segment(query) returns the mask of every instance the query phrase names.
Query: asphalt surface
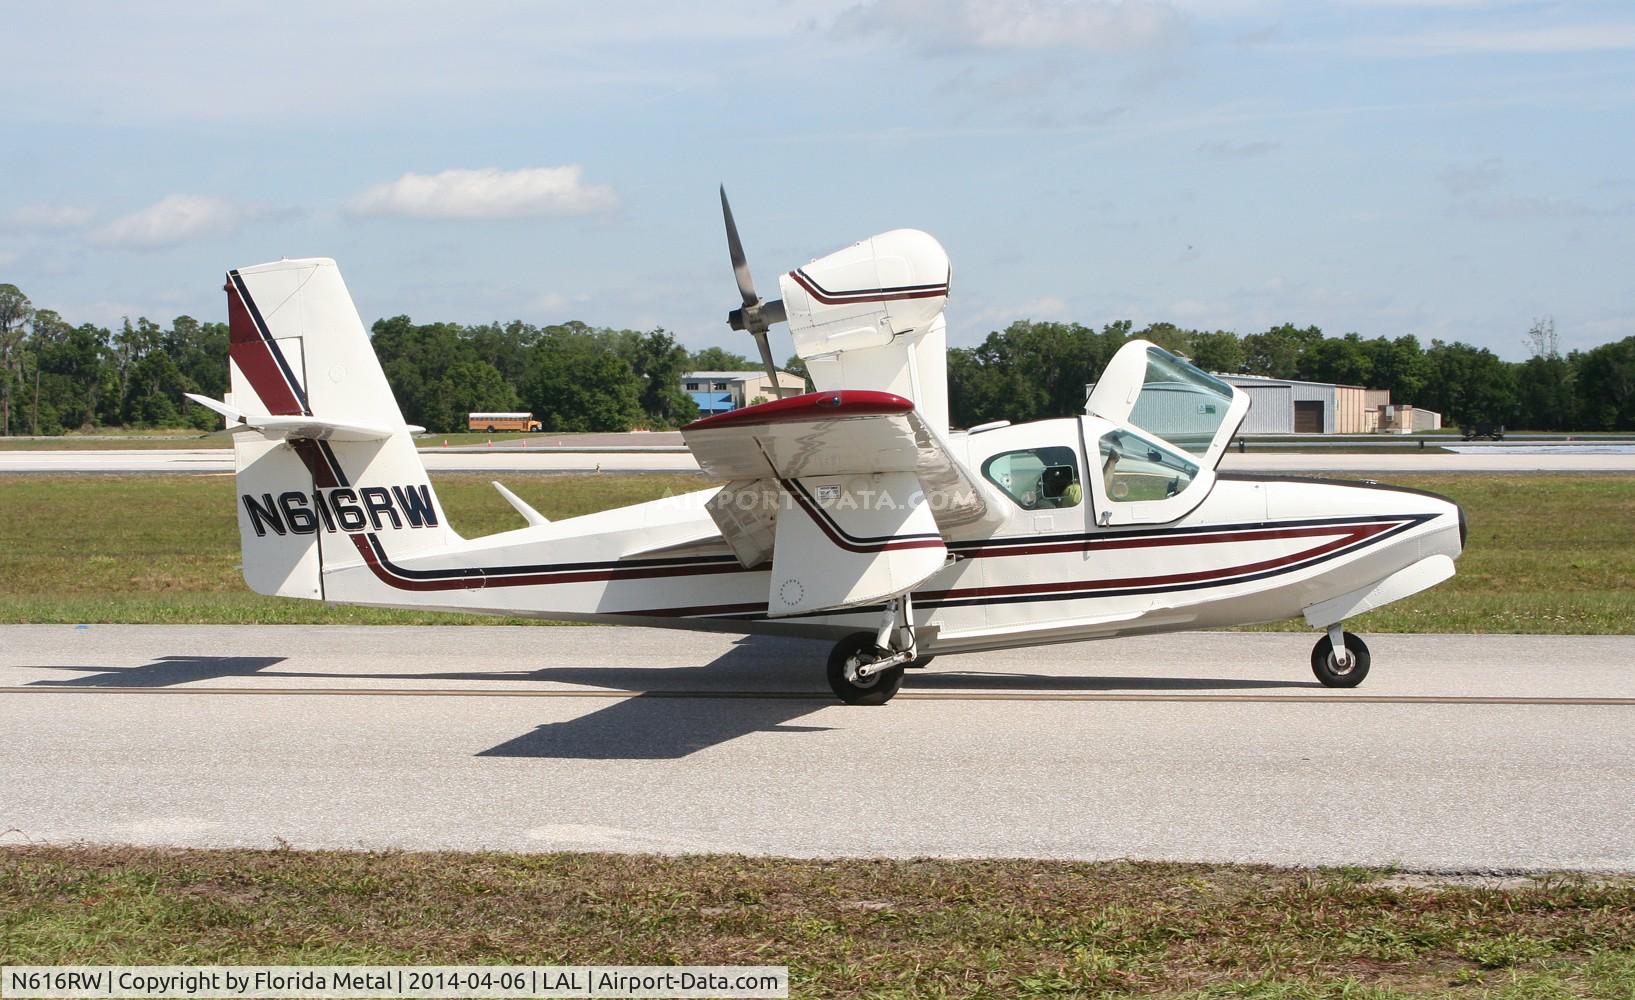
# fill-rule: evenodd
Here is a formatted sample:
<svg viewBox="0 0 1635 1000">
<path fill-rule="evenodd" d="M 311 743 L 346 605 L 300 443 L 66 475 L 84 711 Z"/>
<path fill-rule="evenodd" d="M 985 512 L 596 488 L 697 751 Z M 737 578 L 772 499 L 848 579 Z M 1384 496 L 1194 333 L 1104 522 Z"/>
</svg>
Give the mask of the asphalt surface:
<svg viewBox="0 0 1635 1000">
<path fill-rule="evenodd" d="M 1635 869 L 1635 637 L 1373 636 L 1373 674 L 1354 692 L 1323 689 L 1309 675 L 1310 635 L 1197 633 L 940 658 L 883 708 L 842 707 L 824 690 L 821 643 L 619 628 L 166 626 L 0 626 L 0 842 L 100 842 L 210 846 L 742 852 L 796 856 L 1003 856 L 1256 861 L 1286 864 L 1394 864 L 1422 870 Z"/>
<path fill-rule="evenodd" d="M 1433 453 L 1227 453 L 1221 464 L 1222 470 L 1266 472 L 1635 472 L 1635 453 L 1591 453 L 1568 448 L 1557 451 L 1478 447 L 1465 454 Z M 420 452 L 430 471 L 504 472 L 509 471 L 584 472 L 697 472 L 698 466 L 690 454 L 666 448 L 601 452 L 575 448 L 561 451 L 433 448 Z M 217 473 L 233 471 L 233 456 L 228 449 L 156 450 L 0 451 L 0 472 Z"/>
</svg>

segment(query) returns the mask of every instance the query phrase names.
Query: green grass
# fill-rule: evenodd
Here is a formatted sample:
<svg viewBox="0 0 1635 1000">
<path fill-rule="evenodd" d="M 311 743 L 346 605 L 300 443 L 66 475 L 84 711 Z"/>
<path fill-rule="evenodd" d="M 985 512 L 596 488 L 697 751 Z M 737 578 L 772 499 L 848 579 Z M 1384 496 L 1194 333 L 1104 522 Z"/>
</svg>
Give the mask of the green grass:
<svg viewBox="0 0 1635 1000">
<path fill-rule="evenodd" d="M 145 431 L 97 431 L 92 435 L 71 434 L 62 436 L 29 438 L 0 437 L 0 451 L 128 450 L 225 448 L 233 444 L 229 436 L 211 437 L 207 432 L 194 429 L 167 430 L 161 429 Z"/>
<path fill-rule="evenodd" d="M 195 429 L 126 430 L 116 428 L 96 430 L 83 435 L 77 433 L 47 437 L 0 437 L 0 450 L 36 451 L 41 450 L 119 450 L 225 448 L 231 446 L 233 440 L 227 436 L 213 436 Z M 481 445 L 491 441 L 497 446 L 519 446 L 522 441 L 553 442 L 559 439 L 570 445 L 578 434 L 555 432 L 517 432 L 497 431 L 491 434 L 484 432 L 426 433 L 415 438 L 417 446 L 423 449 L 442 447 L 445 441 L 450 446 Z"/>
<path fill-rule="evenodd" d="M 1635 634 L 1635 477 L 1611 475 L 1448 475 L 1381 475 L 1383 482 L 1439 492 L 1462 504 L 1468 515 L 1469 535 L 1454 578 L 1426 592 L 1350 620 L 1347 627 L 1359 632 Z M 1294 621 L 1265 627 L 1302 631 L 1304 622 Z"/>
<path fill-rule="evenodd" d="M 717 856 L 335 853 L 26 847 L 0 850 L 0 964 L 788 964 L 796 997 L 1115 997 L 1136 995 L 1205 998 L 1586 997 L 1628 1000 L 1635 988 L 1635 881 L 1558 877 L 1507 890 L 1451 886 L 1392 888 L 1378 884 L 1378 872 L 1118 862 L 1090 864 L 1034 861 L 806 861 Z"/>
<path fill-rule="evenodd" d="M 240 577 L 233 479 L 229 476 L 15 476 L 0 477 L 0 621 L 51 623 L 421 623 L 492 622 L 497 619 L 436 613 L 329 607 L 311 602 L 262 598 L 247 591 Z M 1388 482 L 1442 492 L 1463 504 L 1469 513 L 1470 538 L 1456 577 L 1437 588 L 1353 620 L 1360 632 L 1635 633 L 1635 477 L 1610 475 L 1407 475 L 1386 477 Z M 700 488 L 705 480 L 689 475 L 578 476 L 508 473 L 504 482 L 550 517 L 560 518 Z M 480 475 L 448 474 L 433 477 L 454 526 L 468 537 L 520 526 L 521 520 Z M 1265 627 L 1301 629 L 1295 622 Z"/>
<path fill-rule="evenodd" d="M 183 476 L 14 475 L 0 477 L 0 622 L 69 623 L 211 623 L 490 624 L 507 619 L 467 615 L 329 606 L 310 601 L 267 598 L 250 592 L 241 579 L 234 479 L 231 475 Z M 504 475 L 506 484 L 548 517 L 563 518 L 703 488 L 708 482 L 696 475 Z M 523 526 L 522 520 L 489 484 L 493 476 L 449 473 L 432 477 L 453 526 L 468 538 Z"/>
</svg>

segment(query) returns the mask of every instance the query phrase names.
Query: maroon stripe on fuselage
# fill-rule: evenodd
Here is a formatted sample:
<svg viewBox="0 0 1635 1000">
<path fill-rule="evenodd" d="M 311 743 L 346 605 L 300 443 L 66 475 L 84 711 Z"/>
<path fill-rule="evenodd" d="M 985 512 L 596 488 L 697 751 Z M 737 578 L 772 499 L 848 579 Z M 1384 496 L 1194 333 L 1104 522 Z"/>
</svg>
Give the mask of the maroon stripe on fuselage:
<svg viewBox="0 0 1635 1000">
<path fill-rule="evenodd" d="M 959 551 L 959 555 L 966 558 L 994 558 L 1015 555 L 1032 555 L 1070 552 L 1221 543 L 1319 536 L 1333 534 L 1337 530 L 1352 530 L 1357 526 L 1324 526 L 1253 530 L 1249 531 L 1191 534 L 1179 534 L 1172 536 L 1144 536 L 1129 538 L 1079 539 L 1069 542 L 1028 545 L 981 547 Z M 1396 526 L 1392 523 L 1372 527 L 1388 528 Z"/>
<path fill-rule="evenodd" d="M 687 566 L 614 568 L 606 570 L 490 576 L 479 569 L 463 571 L 468 575 L 434 580 L 405 578 L 394 574 L 391 568 L 361 535 L 352 535 L 355 544 L 365 561 L 379 579 L 398 589 L 417 591 L 440 591 L 470 589 L 483 589 L 621 580 L 648 579 L 748 572 L 737 564 L 714 564 Z"/>
<path fill-rule="evenodd" d="M 1341 536 L 1329 542 L 1276 558 L 1216 569 L 1182 573 L 1122 578 L 975 588 L 923 593 L 915 596 L 928 601 L 955 598 L 961 599 L 1055 593 L 1082 590 L 1092 597 L 1096 590 L 1116 590 L 1136 587 L 1153 588 L 1235 577 L 1279 568 L 1327 554 L 1401 526 L 1401 521 L 1345 527 Z M 1129 539 L 1149 545 L 1186 544 L 1169 539 Z M 1146 547 L 1142 545 L 1127 545 L 1119 547 Z"/>
</svg>

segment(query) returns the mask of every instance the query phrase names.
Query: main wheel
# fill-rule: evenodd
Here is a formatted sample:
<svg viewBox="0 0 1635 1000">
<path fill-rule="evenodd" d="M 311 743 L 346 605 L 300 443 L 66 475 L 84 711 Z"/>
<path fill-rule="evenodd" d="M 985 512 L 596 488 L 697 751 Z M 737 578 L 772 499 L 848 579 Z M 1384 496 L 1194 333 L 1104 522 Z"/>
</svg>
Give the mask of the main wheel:
<svg viewBox="0 0 1635 1000">
<path fill-rule="evenodd" d="M 828 659 L 827 674 L 832 690 L 844 703 L 858 705 L 883 705 L 897 693 L 903 678 L 903 666 L 888 668 L 866 678 L 857 678 L 856 667 L 865 662 L 872 662 L 878 652 L 874 633 L 859 632 L 847 637 L 836 644 Z"/>
<path fill-rule="evenodd" d="M 1323 635 L 1314 646 L 1311 656 L 1311 662 L 1314 675 L 1324 686 L 1339 688 L 1356 687 L 1367 676 L 1370 666 L 1370 657 L 1367 645 L 1361 638 L 1350 632 L 1344 632 L 1344 643 L 1350 662 L 1343 667 L 1339 664 L 1328 635 Z"/>
<path fill-rule="evenodd" d="M 926 668 L 934 659 L 934 654 L 924 654 L 910 661 L 904 665 L 905 669 L 917 670 Z"/>
</svg>

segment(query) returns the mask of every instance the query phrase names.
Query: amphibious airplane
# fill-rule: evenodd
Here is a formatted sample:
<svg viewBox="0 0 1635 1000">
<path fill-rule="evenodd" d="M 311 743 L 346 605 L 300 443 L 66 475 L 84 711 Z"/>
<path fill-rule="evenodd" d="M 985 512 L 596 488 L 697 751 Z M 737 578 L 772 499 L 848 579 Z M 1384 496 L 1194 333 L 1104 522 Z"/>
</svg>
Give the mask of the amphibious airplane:
<svg viewBox="0 0 1635 1000">
<path fill-rule="evenodd" d="M 779 301 L 757 296 L 723 190 L 730 256 L 743 301 L 728 323 L 753 335 L 770 373 L 769 325 L 785 321 L 818 389 L 691 422 L 681 432 L 703 471 L 723 486 L 554 522 L 496 483 L 527 526 L 470 540 L 452 530 L 335 263 L 327 259 L 281 260 L 228 273 L 231 393 L 226 403 L 193 397 L 223 414 L 234 437 L 244 578 L 259 593 L 336 602 L 834 639 L 826 674 L 835 694 L 848 703 L 882 705 L 897 692 L 906 668 L 924 667 L 934 655 L 1303 618 L 1321 632 L 1310 658 L 1315 676 L 1332 688 L 1358 685 L 1371 667 L 1365 642 L 1341 627 L 1346 619 L 1449 579 L 1466 537 L 1463 510 L 1438 495 L 1375 485 L 1217 472 L 1218 461 L 1250 405 L 1246 394 L 1149 342 L 1129 341 L 1106 366 L 1081 416 L 953 430 L 948 425 L 945 306 L 951 273 L 945 250 L 927 233 L 895 229 L 781 274 Z"/>
</svg>

